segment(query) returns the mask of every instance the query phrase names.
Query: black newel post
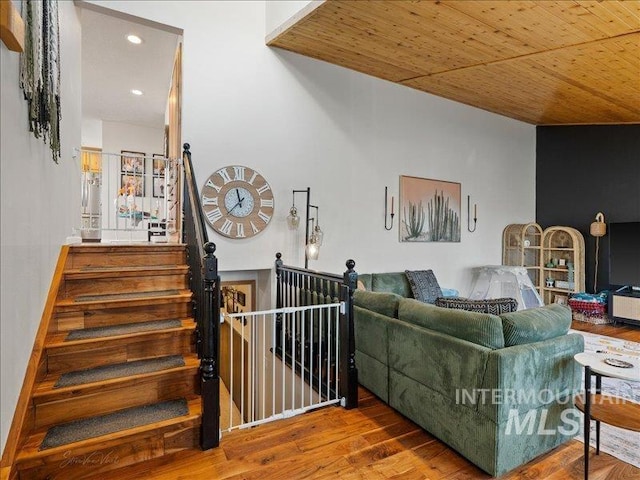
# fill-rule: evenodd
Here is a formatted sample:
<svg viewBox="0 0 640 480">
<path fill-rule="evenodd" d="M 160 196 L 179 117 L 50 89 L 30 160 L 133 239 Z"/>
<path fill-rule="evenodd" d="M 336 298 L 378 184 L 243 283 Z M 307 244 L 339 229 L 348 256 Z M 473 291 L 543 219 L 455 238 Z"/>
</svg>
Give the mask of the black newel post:
<svg viewBox="0 0 640 480">
<path fill-rule="evenodd" d="M 283 307 L 282 276 L 281 268 L 283 267 L 282 254 L 278 252 L 276 255 L 275 267 L 276 271 L 276 308 L 279 309 Z M 276 351 L 283 352 L 281 343 L 282 327 L 282 314 L 277 312 L 276 317 L 275 333 L 276 345 Z"/>
<path fill-rule="evenodd" d="M 219 373 L 218 369 L 219 359 L 219 353 L 217 348 L 219 335 L 220 301 L 220 284 L 218 272 L 217 259 L 214 254 L 216 247 L 214 243 L 208 242 L 203 246 L 206 253 L 202 266 L 203 274 L 204 299 L 202 313 L 202 355 L 200 365 L 202 415 L 201 436 L 201 449 L 206 450 L 218 446 L 220 433 L 219 414 Z"/>
<path fill-rule="evenodd" d="M 342 293 L 343 297 L 341 300 L 345 303 L 344 313 L 341 315 L 340 330 L 340 390 L 346 401 L 345 408 L 350 409 L 358 407 L 358 374 L 355 361 L 355 343 L 353 317 L 353 295 L 357 285 L 357 280 L 358 276 L 354 269 L 355 265 L 354 260 L 350 259 L 346 263 L 347 270 L 344 274 L 344 285 Z"/>
</svg>

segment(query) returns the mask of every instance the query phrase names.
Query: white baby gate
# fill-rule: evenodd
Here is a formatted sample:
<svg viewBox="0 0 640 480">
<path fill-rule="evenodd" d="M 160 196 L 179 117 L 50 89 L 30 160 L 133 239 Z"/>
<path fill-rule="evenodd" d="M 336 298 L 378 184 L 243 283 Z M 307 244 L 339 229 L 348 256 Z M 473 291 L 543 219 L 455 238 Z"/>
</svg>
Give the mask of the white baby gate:
<svg viewBox="0 0 640 480">
<path fill-rule="evenodd" d="M 320 305 L 293 307 L 244 313 L 226 314 L 221 318 L 220 339 L 220 377 L 229 394 L 228 398 L 221 397 L 221 432 L 229 432 L 238 428 L 245 428 L 289 417 L 342 401 L 338 388 L 339 330 L 340 314 L 344 307 L 344 302 Z M 280 339 L 276 336 L 279 329 Z"/>
</svg>

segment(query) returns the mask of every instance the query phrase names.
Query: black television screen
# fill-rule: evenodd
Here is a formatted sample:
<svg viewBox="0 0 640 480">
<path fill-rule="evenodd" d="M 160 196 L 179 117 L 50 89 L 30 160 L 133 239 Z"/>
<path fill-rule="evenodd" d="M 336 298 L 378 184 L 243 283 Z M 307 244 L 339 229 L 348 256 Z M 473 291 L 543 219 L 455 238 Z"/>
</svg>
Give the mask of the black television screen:
<svg viewBox="0 0 640 480">
<path fill-rule="evenodd" d="M 626 223 L 613 223 L 609 224 L 609 284 L 617 286 L 631 286 L 640 287 L 640 222 L 630 222 Z"/>
</svg>

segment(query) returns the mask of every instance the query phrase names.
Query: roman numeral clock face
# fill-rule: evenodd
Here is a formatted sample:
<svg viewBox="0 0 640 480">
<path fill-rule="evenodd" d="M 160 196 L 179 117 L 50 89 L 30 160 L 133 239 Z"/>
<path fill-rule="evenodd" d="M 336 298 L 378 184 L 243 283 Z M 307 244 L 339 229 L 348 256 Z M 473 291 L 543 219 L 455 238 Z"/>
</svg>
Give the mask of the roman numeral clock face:
<svg viewBox="0 0 640 480">
<path fill-rule="evenodd" d="M 208 223 L 217 233 L 232 239 L 239 239 L 252 237 L 264 230 L 269 223 L 273 215 L 274 201 L 273 193 L 270 186 L 260 174 L 251 168 L 237 165 L 221 168 L 209 176 L 202 190 L 201 204 Z"/>
</svg>

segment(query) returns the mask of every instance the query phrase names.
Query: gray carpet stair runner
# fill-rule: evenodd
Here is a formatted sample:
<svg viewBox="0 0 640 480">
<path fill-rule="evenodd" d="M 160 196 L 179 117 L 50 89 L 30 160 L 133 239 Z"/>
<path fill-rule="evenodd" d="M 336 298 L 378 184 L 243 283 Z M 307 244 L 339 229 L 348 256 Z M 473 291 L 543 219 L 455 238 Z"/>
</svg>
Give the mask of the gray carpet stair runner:
<svg viewBox="0 0 640 480">
<path fill-rule="evenodd" d="M 85 302 L 105 300 L 111 300 L 128 299 L 174 295 L 178 294 L 179 290 L 163 290 L 161 291 L 135 292 L 110 294 L 96 295 L 82 295 L 74 298 L 74 302 L 78 303 Z"/>
<path fill-rule="evenodd" d="M 70 331 L 64 341 L 81 340 L 124 335 L 147 331 L 177 328 L 181 326 L 181 321 L 177 319 L 153 321 L 139 323 L 115 325 L 109 326 L 82 329 Z"/>
<path fill-rule="evenodd" d="M 164 357 L 134 361 L 97 367 L 89 369 L 70 372 L 61 375 L 53 388 L 58 388 L 79 385 L 146 373 L 156 372 L 168 369 L 185 366 L 183 355 L 173 355 Z"/>
<path fill-rule="evenodd" d="M 53 427 L 49 429 L 41 445 L 40 450 L 52 448 L 124 430 L 167 420 L 188 414 L 188 407 L 185 399 L 178 399 L 139 407 L 131 408 L 106 415 L 75 421 Z"/>
</svg>

